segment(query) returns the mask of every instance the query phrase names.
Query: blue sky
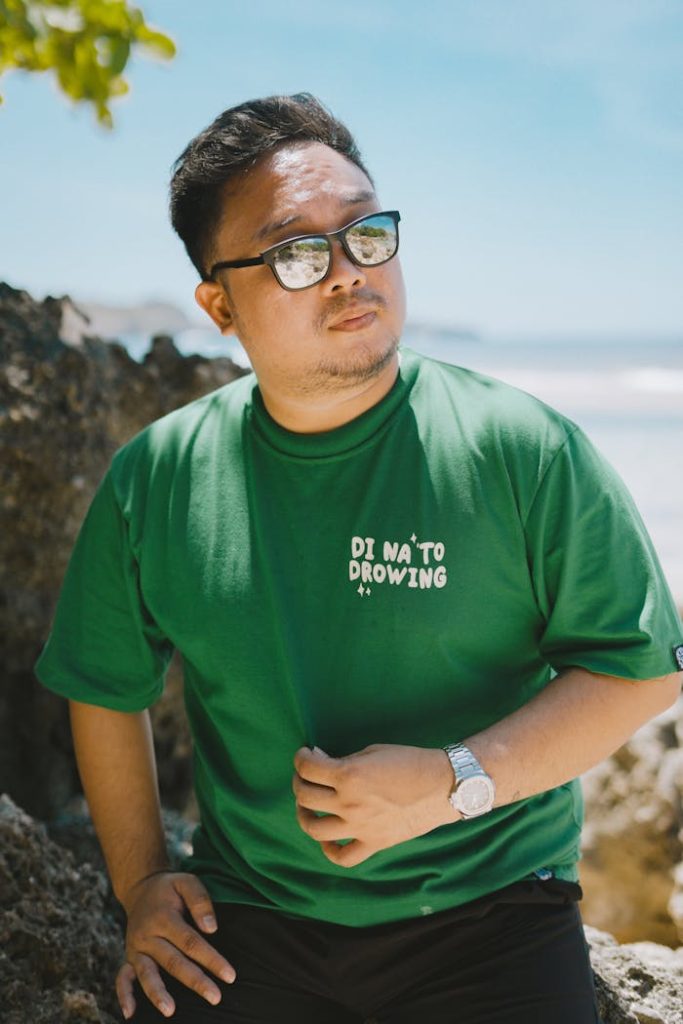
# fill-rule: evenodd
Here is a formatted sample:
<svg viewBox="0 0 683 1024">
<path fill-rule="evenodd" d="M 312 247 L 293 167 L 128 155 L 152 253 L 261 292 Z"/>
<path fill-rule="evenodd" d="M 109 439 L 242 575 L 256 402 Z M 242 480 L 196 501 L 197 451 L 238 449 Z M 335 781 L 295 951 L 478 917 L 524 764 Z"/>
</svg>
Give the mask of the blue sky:
<svg viewBox="0 0 683 1024">
<path fill-rule="evenodd" d="M 0 278 L 31 292 L 126 304 L 151 298 L 172 301 L 200 321 L 206 318 L 193 301 L 196 275 L 168 222 L 166 202 L 170 166 L 189 140 L 222 110 L 247 99 L 278 92 L 312 91 L 349 126 L 375 179 L 383 206 L 401 210 L 401 257 L 408 290 L 408 310 L 411 320 L 476 328 L 485 336 L 598 335 L 683 335 L 683 4 L 676 0 L 436 0 L 417 5 L 403 0 L 348 0 L 340 6 L 313 0 L 205 3 L 139 0 L 148 21 L 174 37 L 179 55 L 169 64 L 137 57 L 128 67 L 131 95 L 113 104 L 115 131 L 99 129 L 89 108 L 73 108 L 46 76 L 5 75 L 0 81 L 5 103 L 0 110 Z"/>
</svg>

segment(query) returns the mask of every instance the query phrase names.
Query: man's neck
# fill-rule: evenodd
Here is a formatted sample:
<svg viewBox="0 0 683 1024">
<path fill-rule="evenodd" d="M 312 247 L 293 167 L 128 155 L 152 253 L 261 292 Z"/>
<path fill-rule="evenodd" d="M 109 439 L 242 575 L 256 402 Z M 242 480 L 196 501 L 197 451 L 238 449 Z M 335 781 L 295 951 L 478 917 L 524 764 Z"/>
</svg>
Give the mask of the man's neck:
<svg viewBox="0 0 683 1024">
<path fill-rule="evenodd" d="M 272 388 L 259 378 L 259 386 L 266 409 L 272 418 L 286 429 L 299 433 L 317 433 L 332 430 L 356 418 L 381 401 L 392 388 L 397 378 L 400 362 L 400 354 L 396 351 L 388 364 L 374 377 L 361 383 L 355 388 L 349 388 L 319 394 L 292 395 Z"/>
</svg>

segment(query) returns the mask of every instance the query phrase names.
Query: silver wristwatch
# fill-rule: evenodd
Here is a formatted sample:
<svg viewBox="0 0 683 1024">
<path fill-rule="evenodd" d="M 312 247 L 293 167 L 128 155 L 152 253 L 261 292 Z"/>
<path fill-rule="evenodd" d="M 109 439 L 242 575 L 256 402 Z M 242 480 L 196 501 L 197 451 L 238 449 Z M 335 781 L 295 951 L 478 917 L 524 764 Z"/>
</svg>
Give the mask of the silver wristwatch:
<svg viewBox="0 0 683 1024">
<path fill-rule="evenodd" d="M 492 778 L 486 773 L 470 750 L 460 742 L 442 747 L 449 757 L 455 778 L 455 787 L 449 797 L 449 802 L 466 819 L 480 816 L 490 811 L 493 807 L 495 796 L 495 785 Z"/>
</svg>

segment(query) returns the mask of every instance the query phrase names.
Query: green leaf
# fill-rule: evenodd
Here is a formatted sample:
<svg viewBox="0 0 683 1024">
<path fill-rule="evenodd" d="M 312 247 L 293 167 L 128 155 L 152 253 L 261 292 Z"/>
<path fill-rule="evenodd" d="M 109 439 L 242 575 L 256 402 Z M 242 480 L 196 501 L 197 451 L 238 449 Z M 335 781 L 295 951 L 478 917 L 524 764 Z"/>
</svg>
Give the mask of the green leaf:
<svg viewBox="0 0 683 1024">
<path fill-rule="evenodd" d="M 137 41 L 145 47 L 152 50 L 161 57 L 165 59 L 171 59 L 175 56 L 177 51 L 174 43 L 170 38 L 155 30 L 146 27 L 138 32 L 136 36 Z"/>
<path fill-rule="evenodd" d="M 113 76 L 117 76 L 121 74 L 125 68 L 130 55 L 130 43 L 124 39 L 115 37 L 107 39 L 108 59 L 108 67 Z"/>
<path fill-rule="evenodd" d="M 109 129 L 114 125 L 108 101 L 129 92 L 129 85 L 122 76 L 134 49 L 138 48 L 148 55 L 172 60 L 176 53 L 175 42 L 162 32 L 146 24 L 142 11 L 122 0 L 0 0 L 0 74 L 14 68 L 32 72 L 53 71 L 60 89 L 76 102 L 86 102 L 93 106 L 98 122 Z"/>
</svg>

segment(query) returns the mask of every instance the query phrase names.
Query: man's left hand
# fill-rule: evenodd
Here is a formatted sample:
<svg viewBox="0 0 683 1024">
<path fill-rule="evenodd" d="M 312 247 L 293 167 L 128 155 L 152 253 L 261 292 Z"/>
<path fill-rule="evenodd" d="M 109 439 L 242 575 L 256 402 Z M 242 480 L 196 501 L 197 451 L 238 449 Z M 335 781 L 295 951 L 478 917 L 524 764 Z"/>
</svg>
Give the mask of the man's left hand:
<svg viewBox="0 0 683 1024">
<path fill-rule="evenodd" d="M 333 862 L 344 867 L 354 867 L 377 852 L 426 833 L 441 825 L 459 820 L 460 816 L 447 799 L 453 788 L 453 773 L 446 753 L 442 749 L 388 744 L 373 744 L 356 753 L 335 759 L 317 748 L 301 747 L 294 756 L 295 771 L 292 786 L 296 799 L 296 815 L 301 828 L 321 845 L 323 853 Z M 337 844 L 341 839 L 353 839 L 342 847 Z M 326 812 L 326 817 L 317 817 L 315 811 Z"/>
</svg>

